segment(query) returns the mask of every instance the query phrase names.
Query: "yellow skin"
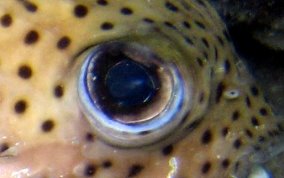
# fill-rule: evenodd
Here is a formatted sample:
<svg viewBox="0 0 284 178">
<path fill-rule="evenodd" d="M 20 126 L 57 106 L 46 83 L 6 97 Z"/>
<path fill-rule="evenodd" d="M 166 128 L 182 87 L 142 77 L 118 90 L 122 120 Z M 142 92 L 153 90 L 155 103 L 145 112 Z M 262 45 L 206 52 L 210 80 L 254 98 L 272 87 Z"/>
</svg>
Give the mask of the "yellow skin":
<svg viewBox="0 0 284 178">
<path fill-rule="evenodd" d="M 33 0 L 29 1 L 11 0 L 1 0 L 0 5 L 0 111 L 0 177 L 87 177 L 122 178 L 130 177 L 145 178 L 194 178 L 207 177 L 214 178 L 229 177 L 233 175 L 241 176 L 245 174 L 242 168 L 247 161 L 242 161 L 243 156 L 249 155 L 258 143 L 262 145 L 261 150 L 270 143 L 259 142 L 263 137 L 268 141 L 270 136 L 278 135 L 283 127 L 274 117 L 269 105 L 264 101 L 261 93 L 250 80 L 244 69 L 237 67 L 238 60 L 225 34 L 225 28 L 217 14 L 207 2 L 190 0 L 106 0 L 106 5 L 104 1 L 90 0 Z M 187 119 L 187 124 L 200 121 L 198 125 L 181 139 L 176 140 L 167 147 L 156 145 L 151 149 L 126 149 L 110 146 L 96 137 L 91 126 L 86 119 L 78 101 L 77 80 L 81 65 L 84 60 L 84 50 L 88 47 L 119 38 L 131 38 L 135 36 L 154 37 L 158 32 L 164 35 L 186 58 L 181 61 L 192 75 L 193 95 L 193 109 Z M 113 24 L 113 28 L 104 31 L 101 27 L 106 22 Z M 165 50 L 157 49 L 161 56 L 171 56 L 165 46 Z M 130 8 L 133 12 L 127 15 L 121 13 L 121 8 Z M 57 43 L 66 36 L 67 41 L 59 47 Z M 238 95 L 233 98 L 229 91 L 237 91 Z M 191 39 L 193 44 L 188 44 L 185 40 L 185 36 Z M 165 22 L 171 23 L 175 29 L 167 26 Z M 55 96 L 60 94 L 60 88 L 64 90 L 62 96 Z M 48 131 L 43 131 L 43 124 Z M 203 101 L 199 102 L 202 93 Z M 147 23 L 143 18 L 148 18 Z"/>
</svg>

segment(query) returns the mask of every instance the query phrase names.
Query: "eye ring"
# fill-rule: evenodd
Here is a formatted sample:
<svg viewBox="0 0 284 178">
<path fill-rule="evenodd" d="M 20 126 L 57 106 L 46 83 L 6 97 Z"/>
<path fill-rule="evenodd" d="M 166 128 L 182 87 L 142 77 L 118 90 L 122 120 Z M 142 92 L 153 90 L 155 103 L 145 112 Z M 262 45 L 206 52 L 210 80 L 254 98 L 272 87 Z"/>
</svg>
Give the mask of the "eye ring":
<svg viewBox="0 0 284 178">
<path fill-rule="evenodd" d="M 99 45 L 90 50 L 82 65 L 78 80 L 78 91 L 80 104 L 84 114 L 94 130 L 101 139 L 107 143 L 115 146 L 132 148 L 135 147 L 145 147 L 164 140 L 183 124 L 184 115 L 189 112 L 191 97 L 191 88 L 183 77 L 183 75 L 176 64 L 172 62 L 161 60 L 153 51 L 146 47 L 137 43 L 131 42 L 119 42 L 115 41 Z M 102 107 L 97 95 L 97 93 L 92 87 L 94 79 L 97 77 L 94 70 L 97 66 L 105 52 L 116 53 L 117 51 L 121 51 L 137 63 L 141 63 L 145 66 L 153 66 L 154 63 L 156 67 L 155 71 L 158 71 L 160 80 L 167 80 L 167 86 L 163 82 L 161 87 L 164 94 L 160 97 L 161 102 L 155 105 L 157 112 L 153 114 L 146 115 L 149 118 L 131 122 L 118 119 L 122 114 L 110 114 L 103 109 L 108 106 Z M 150 106 L 146 106 L 147 111 L 152 110 Z M 129 117 L 136 116 L 132 112 Z M 141 117 L 145 117 L 146 114 L 140 114 Z"/>
</svg>

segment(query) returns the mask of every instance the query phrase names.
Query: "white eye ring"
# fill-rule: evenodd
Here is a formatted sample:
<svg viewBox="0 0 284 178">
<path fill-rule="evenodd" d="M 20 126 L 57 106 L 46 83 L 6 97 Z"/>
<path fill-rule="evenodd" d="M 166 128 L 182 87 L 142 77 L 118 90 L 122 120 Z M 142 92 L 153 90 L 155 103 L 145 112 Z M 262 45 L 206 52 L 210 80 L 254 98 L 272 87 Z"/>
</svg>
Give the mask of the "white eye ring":
<svg viewBox="0 0 284 178">
<path fill-rule="evenodd" d="M 239 97 L 240 95 L 240 91 L 237 89 L 230 89 L 232 90 L 225 91 L 224 94 L 225 98 L 228 99 L 235 99 Z"/>
<path fill-rule="evenodd" d="M 81 68 L 78 80 L 78 92 L 81 106 L 84 114 L 94 130 L 101 139 L 109 144 L 121 147 L 142 147 L 151 145 L 165 139 L 172 134 L 174 130 L 181 126 L 183 123 L 184 116 L 189 112 L 190 106 L 191 93 L 189 92 L 189 88 L 177 66 L 172 63 L 162 61 L 156 58 L 152 59 L 155 55 L 148 55 L 153 53 L 151 50 L 135 43 L 110 42 L 105 44 L 100 45 L 91 49 L 84 62 Z M 168 84 L 163 86 L 167 86 L 164 90 L 168 99 L 164 102 L 162 98 L 157 112 L 154 108 L 148 107 L 154 113 L 151 118 L 140 122 L 128 123 L 124 123 L 106 113 L 99 103 L 92 94 L 92 90 L 89 83 L 94 78 L 92 71 L 101 56 L 102 53 L 107 52 L 103 50 L 110 49 L 121 50 L 126 53 L 133 53 L 137 56 L 139 56 L 136 60 L 145 60 L 146 62 L 156 62 L 156 64 L 160 66 L 163 71 L 161 72 L 168 80 Z M 148 59 L 149 56 L 153 57 L 150 59 Z M 145 112 L 150 112 L 149 110 Z"/>
</svg>

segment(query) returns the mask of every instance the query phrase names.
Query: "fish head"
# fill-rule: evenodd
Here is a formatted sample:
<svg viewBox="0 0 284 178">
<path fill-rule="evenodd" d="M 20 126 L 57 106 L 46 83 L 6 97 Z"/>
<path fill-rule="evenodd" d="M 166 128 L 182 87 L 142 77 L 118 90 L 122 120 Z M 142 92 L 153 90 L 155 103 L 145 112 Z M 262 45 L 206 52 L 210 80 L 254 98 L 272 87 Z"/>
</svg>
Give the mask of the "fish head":
<svg viewBox="0 0 284 178">
<path fill-rule="evenodd" d="M 267 139 L 279 135 L 284 128 L 274 117 L 269 105 L 265 102 L 259 89 L 249 77 L 231 46 L 230 39 L 220 18 L 214 10 L 207 2 L 190 0 L 168 1 L 87 0 L 37 1 L 14 0 L 16 1 L 0 1 L 0 84 L 0 122 L 0 171 L 2 177 L 93 177 L 178 177 L 226 177 L 247 174 L 241 168 L 247 160 L 253 151 L 263 149 L 257 146 Z"/>
</svg>

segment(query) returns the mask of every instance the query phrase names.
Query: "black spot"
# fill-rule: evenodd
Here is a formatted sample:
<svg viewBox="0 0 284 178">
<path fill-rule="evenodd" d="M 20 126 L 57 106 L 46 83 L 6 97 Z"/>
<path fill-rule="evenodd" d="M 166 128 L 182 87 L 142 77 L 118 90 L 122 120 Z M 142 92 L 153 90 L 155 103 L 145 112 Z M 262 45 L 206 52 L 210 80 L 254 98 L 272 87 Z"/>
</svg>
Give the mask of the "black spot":
<svg viewBox="0 0 284 178">
<path fill-rule="evenodd" d="M 197 0 L 197 3 L 205 7 L 205 3 L 201 0 Z"/>
<path fill-rule="evenodd" d="M 18 76 L 22 78 L 23 79 L 27 79 L 31 78 L 32 74 L 32 70 L 30 66 L 28 65 L 23 65 L 19 67 L 18 72 Z"/>
<path fill-rule="evenodd" d="M 259 113 L 263 116 L 267 116 L 268 115 L 268 111 L 264 108 L 261 108 L 259 111 Z"/>
<path fill-rule="evenodd" d="M 242 143 L 240 139 L 236 139 L 238 140 L 235 140 L 233 144 L 234 148 L 239 149 L 241 147 Z"/>
<path fill-rule="evenodd" d="M 231 65 L 228 59 L 226 59 L 224 63 L 224 65 L 225 73 L 228 74 L 229 73 L 231 69 Z"/>
<path fill-rule="evenodd" d="M 211 163 L 209 162 L 208 162 L 204 163 L 204 165 L 202 167 L 201 172 L 204 174 L 206 174 L 210 171 L 211 167 Z"/>
<path fill-rule="evenodd" d="M 197 57 L 196 59 L 198 63 L 199 66 L 202 67 L 204 66 L 203 60 L 201 58 Z"/>
<path fill-rule="evenodd" d="M 165 23 L 164 21 L 164 25 L 172 29 L 176 29 L 174 25 L 170 22 L 166 21 Z"/>
<path fill-rule="evenodd" d="M 252 86 L 250 89 L 252 95 L 254 96 L 258 96 L 259 94 L 259 90 L 256 88 L 258 87 Z"/>
<path fill-rule="evenodd" d="M 209 48 L 209 44 L 207 40 L 208 39 L 203 38 L 201 39 L 203 44 L 208 48 Z"/>
<path fill-rule="evenodd" d="M 94 135 L 92 133 L 88 132 L 87 134 L 86 132 L 85 138 L 87 142 L 94 142 Z"/>
<path fill-rule="evenodd" d="M 54 91 L 55 92 L 53 92 L 55 97 L 58 98 L 59 98 L 63 97 L 64 93 L 64 87 L 61 85 L 57 85 L 56 87 L 55 85 Z"/>
<path fill-rule="evenodd" d="M 219 103 L 225 89 L 225 86 L 223 82 L 220 82 L 217 87 L 216 92 L 216 103 Z"/>
<path fill-rule="evenodd" d="M 162 149 L 162 153 L 164 156 L 168 156 L 169 155 L 173 152 L 173 145 L 169 145 L 167 146 Z"/>
<path fill-rule="evenodd" d="M 104 30 L 109 30 L 113 29 L 114 25 L 112 23 L 108 22 L 104 22 L 103 24 L 102 22 L 101 29 Z"/>
<path fill-rule="evenodd" d="M 97 169 L 95 165 L 91 164 L 90 164 L 86 165 L 86 166 L 84 170 L 84 175 L 88 177 L 96 175 L 95 174 Z"/>
<path fill-rule="evenodd" d="M 215 57 L 215 61 L 218 61 L 219 55 L 218 49 L 215 45 L 214 47 L 214 51 Z"/>
<path fill-rule="evenodd" d="M 228 132 L 229 132 L 229 128 L 228 127 L 224 127 L 221 132 L 224 137 L 227 136 Z"/>
<path fill-rule="evenodd" d="M 253 116 L 251 119 L 251 122 L 253 126 L 259 126 L 259 122 L 257 118 Z"/>
<path fill-rule="evenodd" d="M 143 166 L 138 164 L 133 164 L 135 165 L 132 165 L 129 169 L 127 178 L 129 178 L 137 176 L 144 168 Z"/>
<path fill-rule="evenodd" d="M 228 168 L 230 164 L 230 160 L 228 159 L 224 159 L 222 162 L 222 167 L 226 169 L 227 168 Z"/>
<path fill-rule="evenodd" d="M 247 107 L 251 107 L 251 102 L 249 97 L 247 95 L 245 100 Z"/>
<path fill-rule="evenodd" d="M 154 23 L 154 20 L 150 18 L 143 18 L 143 21 L 150 24 Z"/>
<path fill-rule="evenodd" d="M 38 32 L 37 32 L 33 30 L 29 31 L 26 35 L 24 40 L 25 44 L 29 44 L 27 45 L 33 44 L 37 42 L 39 38 L 39 36 Z"/>
<path fill-rule="evenodd" d="M 9 149 L 9 144 L 7 143 L 3 143 L 1 144 L 0 145 L 0 153 L 2 153 Z"/>
<path fill-rule="evenodd" d="M 112 162 L 108 160 L 106 161 L 104 161 L 102 165 L 103 168 L 107 169 L 111 167 L 112 167 Z"/>
<path fill-rule="evenodd" d="M 183 117 L 180 123 L 180 125 L 182 125 L 187 121 L 189 116 L 191 112 L 190 110 L 186 112 Z"/>
<path fill-rule="evenodd" d="M 216 37 L 219 43 L 223 46 L 225 45 L 223 44 L 225 44 L 223 39 L 221 39 L 223 38 L 217 35 Z"/>
<path fill-rule="evenodd" d="M 170 22 L 166 21 L 165 23 L 164 21 L 164 25 L 170 28 L 173 28 L 174 30 L 175 26 Z"/>
<path fill-rule="evenodd" d="M 253 137 L 253 136 L 252 132 L 248 129 L 245 130 L 247 136 L 251 138 Z"/>
<path fill-rule="evenodd" d="M 205 51 L 203 51 L 203 54 L 206 60 L 207 59 L 208 61 L 208 53 Z"/>
<path fill-rule="evenodd" d="M 178 7 L 171 3 L 167 1 L 165 4 L 165 7 L 171 11 L 174 12 L 178 12 L 179 11 Z"/>
<path fill-rule="evenodd" d="M 10 14 L 6 14 L 2 16 L 0 20 L 1 21 L 1 25 L 4 27 L 8 27 L 11 26 L 11 25 L 13 21 L 13 20 Z"/>
<path fill-rule="evenodd" d="M 71 39 L 69 37 L 65 36 L 61 38 L 60 38 L 58 42 L 57 43 L 57 48 L 60 49 L 66 49 L 71 43 Z"/>
<path fill-rule="evenodd" d="M 202 136 L 201 139 L 202 144 L 208 144 L 212 139 L 212 134 L 210 130 L 209 129 L 205 131 Z"/>
<path fill-rule="evenodd" d="M 187 126 L 186 126 L 185 130 L 188 130 L 186 131 L 190 132 L 195 129 L 200 125 L 202 119 L 196 119 L 198 120 L 194 120 L 192 123 Z"/>
<path fill-rule="evenodd" d="M 104 6 L 108 5 L 108 2 L 105 0 L 97 0 L 97 4 L 102 5 L 100 6 Z"/>
<path fill-rule="evenodd" d="M 27 102 L 24 100 L 20 100 L 16 102 L 14 108 L 15 112 L 18 114 L 22 114 L 26 111 L 27 107 Z"/>
<path fill-rule="evenodd" d="M 182 23 L 185 28 L 190 29 L 191 27 L 190 23 L 186 21 L 182 21 L 184 22 Z"/>
<path fill-rule="evenodd" d="M 133 14 L 133 13 L 132 9 L 128 8 L 129 7 L 125 7 L 121 9 L 120 12 L 124 15 L 129 15 Z"/>
<path fill-rule="evenodd" d="M 80 5 L 76 5 L 74 8 L 73 12 L 76 17 L 81 18 L 85 17 L 88 13 L 88 8 L 86 6 L 79 4 Z"/>
<path fill-rule="evenodd" d="M 37 5 L 31 2 L 27 1 L 22 1 L 23 4 L 27 11 L 32 13 L 36 12 L 38 8 Z"/>
<path fill-rule="evenodd" d="M 184 37 L 186 43 L 192 45 L 194 45 L 193 41 L 188 37 Z"/>
<path fill-rule="evenodd" d="M 43 122 L 41 126 L 42 131 L 44 132 L 48 132 L 52 131 L 55 125 L 54 121 L 52 120 L 47 120 Z"/>
<path fill-rule="evenodd" d="M 202 29 L 205 29 L 206 28 L 204 24 L 202 22 L 198 21 L 194 21 L 197 26 Z"/>
<path fill-rule="evenodd" d="M 232 118 L 230 118 L 234 121 L 238 120 L 240 116 L 240 115 L 239 111 L 234 111 L 232 115 Z"/>
</svg>

